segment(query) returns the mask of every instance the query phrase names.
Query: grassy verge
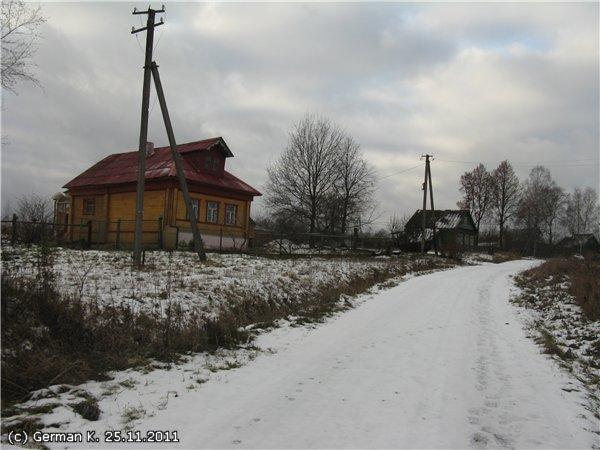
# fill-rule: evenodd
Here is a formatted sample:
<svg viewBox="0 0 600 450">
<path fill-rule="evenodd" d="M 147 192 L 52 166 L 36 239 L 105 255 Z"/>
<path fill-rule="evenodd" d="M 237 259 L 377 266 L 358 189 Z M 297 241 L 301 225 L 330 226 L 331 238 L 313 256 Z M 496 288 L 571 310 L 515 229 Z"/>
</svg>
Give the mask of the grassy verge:
<svg viewBox="0 0 600 450">
<path fill-rule="evenodd" d="M 563 367 L 571 372 L 589 388 L 591 403 L 590 409 L 599 420 L 600 417 L 600 257 L 591 255 L 586 257 L 564 257 L 551 259 L 536 267 L 526 271 L 515 278 L 516 284 L 521 288 L 521 292 L 513 301 L 521 306 L 531 309 L 536 313 L 532 326 L 536 342 Z"/>
</svg>

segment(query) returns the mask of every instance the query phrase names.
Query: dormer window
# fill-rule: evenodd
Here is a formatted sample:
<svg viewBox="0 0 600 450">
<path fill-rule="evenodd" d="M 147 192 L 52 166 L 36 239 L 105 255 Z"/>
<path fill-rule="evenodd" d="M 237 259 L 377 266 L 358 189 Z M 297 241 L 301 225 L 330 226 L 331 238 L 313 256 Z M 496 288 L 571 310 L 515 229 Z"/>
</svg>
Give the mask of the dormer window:
<svg viewBox="0 0 600 450">
<path fill-rule="evenodd" d="M 219 159 L 216 157 L 212 155 L 207 155 L 205 159 L 205 169 L 210 172 L 214 172 L 218 171 L 219 165 Z"/>
</svg>

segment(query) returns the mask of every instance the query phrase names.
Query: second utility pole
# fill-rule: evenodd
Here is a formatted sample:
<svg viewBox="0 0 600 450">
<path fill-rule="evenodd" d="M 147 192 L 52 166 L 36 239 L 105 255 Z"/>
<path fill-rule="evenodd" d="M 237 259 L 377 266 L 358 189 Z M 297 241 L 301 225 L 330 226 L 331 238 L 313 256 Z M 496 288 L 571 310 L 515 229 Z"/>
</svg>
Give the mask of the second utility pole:
<svg viewBox="0 0 600 450">
<path fill-rule="evenodd" d="M 155 14 L 164 12 L 164 7 L 159 10 L 154 10 L 149 7 L 147 11 L 138 11 L 134 8 L 133 15 L 148 14 L 146 27 L 138 29 L 132 29 L 132 34 L 147 30 L 144 68 L 143 89 L 138 156 L 138 173 L 135 216 L 134 250 L 133 255 L 134 262 L 137 266 L 141 264 L 143 224 L 143 210 L 145 179 L 145 164 L 147 145 L 149 102 L 151 82 L 151 69 L 154 33 L 154 28 L 164 22 L 155 23 Z"/>
<path fill-rule="evenodd" d="M 427 154 L 421 156 L 426 158 L 425 167 L 425 176 L 423 186 L 423 200 L 422 219 L 421 242 L 421 252 L 426 253 L 426 240 L 427 218 L 427 191 L 429 186 L 430 197 L 432 220 L 431 218 L 432 228 L 432 240 L 435 253 L 437 256 L 436 226 L 436 221 L 434 205 L 432 185 L 430 163 L 430 158 L 433 158 L 432 155 Z"/>
</svg>

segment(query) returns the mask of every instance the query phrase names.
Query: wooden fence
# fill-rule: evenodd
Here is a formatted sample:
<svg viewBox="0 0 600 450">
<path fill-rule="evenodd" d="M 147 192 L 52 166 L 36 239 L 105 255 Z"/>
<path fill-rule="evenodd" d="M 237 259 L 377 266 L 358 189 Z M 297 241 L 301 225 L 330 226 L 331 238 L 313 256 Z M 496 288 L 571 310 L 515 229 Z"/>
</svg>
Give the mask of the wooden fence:
<svg viewBox="0 0 600 450">
<path fill-rule="evenodd" d="M 83 221 L 78 224 L 61 224 L 46 222 L 18 220 L 15 214 L 11 220 L 1 220 L 1 232 L 3 241 L 8 241 L 12 244 L 35 244 L 44 242 L 53 245 L 60 245 L 73 246 L 81 248 L 112 248 L 116 249 L 129 248 L 134 234 L 134 220 L 101 221 L 91 220 Z M 143 239 L 144 247 L 149 249 L 153 248 L 158 249 L 163 248 L 163 230 L 162 217 L 157 220 L 143 220 Z"/>
</svg>

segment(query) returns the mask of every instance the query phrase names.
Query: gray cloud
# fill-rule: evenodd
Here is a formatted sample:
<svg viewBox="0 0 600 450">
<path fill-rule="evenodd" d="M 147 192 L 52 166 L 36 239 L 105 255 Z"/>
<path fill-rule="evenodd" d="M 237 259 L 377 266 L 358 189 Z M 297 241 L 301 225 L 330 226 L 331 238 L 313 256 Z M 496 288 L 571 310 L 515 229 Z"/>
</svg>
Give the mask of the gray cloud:
<svg viewBox="0 0 600 450">
<path fill-rule="evenodd" d="M 236 156 L 229 162 L 230 170 L 261 190 L 265 180 L 265 168 L 284 148 L 289 127 L 307 111 L 317 111 L 333 119 L 355 136 L 382 177 L 418 164 L 421 153 L 433 153 L 438 158 L 432 163 L 437 207 L 453 208 L 458 197 L 458 176 L 478 160 L 491 166 L 503 159 L 512 160 L 523 179 L 535 162 L 546 163 L 559 183 L 568 189 L 583 185 L 598 188 L 599 109 L 598 4 L 431 4 L 171 4 L 167 5 L 166 25 L 158 29 L 156 53 L 178 141 L 182 142 L 218 135 L 224 136 Z M 43 90 L 23 85 L 18 96 L 3 94 L 2 134 L 9 143 L 2 150 L 2 201 L 34 191 L 49 196 L 70 179 L 107 154 L 136 148 L 138 139 L 143 53 L 129 30 L 139 19 L 130 15 L 133 4 L 113 3 L 43 4 L 49 18 L 36 60 Z M 379 195 L 381 222 L 394 211 L 407 212 L 419 208 L 422 173 L 417 169 L 380 180 Z M 151 98 L 150 139 L 159 145 L 167 144 L 159 109 Z"/>
</svg>

